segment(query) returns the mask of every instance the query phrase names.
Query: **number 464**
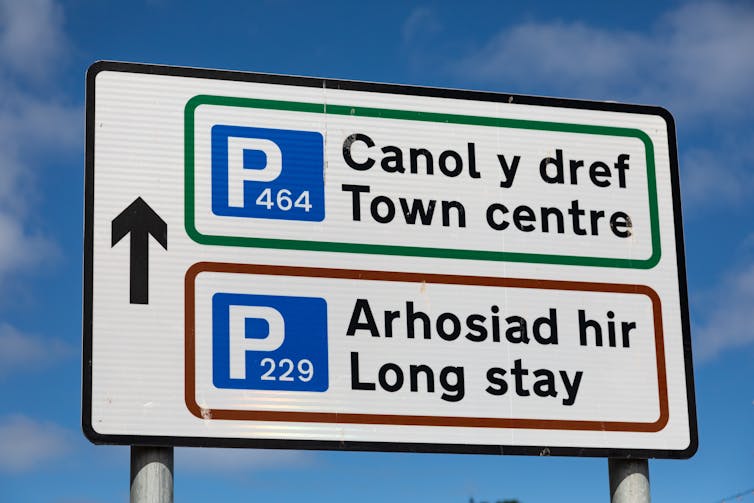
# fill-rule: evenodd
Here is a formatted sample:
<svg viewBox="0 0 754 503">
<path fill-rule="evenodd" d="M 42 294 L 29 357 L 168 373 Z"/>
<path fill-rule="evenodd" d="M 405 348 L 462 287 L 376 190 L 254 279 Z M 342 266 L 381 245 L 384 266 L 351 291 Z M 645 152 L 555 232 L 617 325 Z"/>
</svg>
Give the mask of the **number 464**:
<svg viewBox="0 0 754 503">
<path fill-rule="evenodd" d="M 309 191 L 303 191 L 294 200 L 292 191 L 285 189 L 281 189 L 273 193 L 272 188 L 265 188 L 259 195 L 256 200 L 256 205 L 263 206 L 269 210 L 273 208 L 277 208 L 283 211 L 288 211 L 294 208 L 302 209 L 308 213 L 312 207 L 309 201 Z"/>
</svg>

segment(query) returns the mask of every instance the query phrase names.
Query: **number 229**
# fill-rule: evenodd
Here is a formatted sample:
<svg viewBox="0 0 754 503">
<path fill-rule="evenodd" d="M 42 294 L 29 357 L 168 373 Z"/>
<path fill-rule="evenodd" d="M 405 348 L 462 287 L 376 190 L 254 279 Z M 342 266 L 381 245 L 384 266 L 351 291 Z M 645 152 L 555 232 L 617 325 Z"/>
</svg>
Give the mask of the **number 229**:
<svg viewBox="0 0 754 503">
<path fill-rule="evenodd" d="M 309 382 L 314 376 L 314 367 L 311 361 L 307 359 L 301 359 L 295 364 L 291 359 L 285 358 L 278 361 L 268 357 L 264 358 L 260 361 L 260 366 L 267 369 L 261 376 L 262 380 L 291 382 L 297 380 L 304 382 Z"/>
</svg>

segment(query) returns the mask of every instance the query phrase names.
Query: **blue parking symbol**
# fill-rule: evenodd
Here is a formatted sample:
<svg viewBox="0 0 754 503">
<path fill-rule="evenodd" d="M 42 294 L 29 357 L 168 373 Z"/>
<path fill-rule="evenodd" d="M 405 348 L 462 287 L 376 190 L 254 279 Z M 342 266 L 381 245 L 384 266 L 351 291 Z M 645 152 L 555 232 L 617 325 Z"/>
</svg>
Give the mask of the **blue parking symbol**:
<svg viewBox="0 0 754 503">
<path fill-rule="evenodd" d="M 323 221 L 325 216 L 324 197 L 324 145 L 323 136 L 320 132 L 235 126 L 218 124 L 211 128 L 211 144 L 212 212 L 219 216 L 310 221 Z"/>
<path fill-rule="evenodd" d="M 212 349 L 213 383 L 216 388 L 237 389 L 323 392 L 328 389 L 327 303 L 323 298 L 243 294 L 235 293 L 215 293 L 212 298 Z"/>
</svg>

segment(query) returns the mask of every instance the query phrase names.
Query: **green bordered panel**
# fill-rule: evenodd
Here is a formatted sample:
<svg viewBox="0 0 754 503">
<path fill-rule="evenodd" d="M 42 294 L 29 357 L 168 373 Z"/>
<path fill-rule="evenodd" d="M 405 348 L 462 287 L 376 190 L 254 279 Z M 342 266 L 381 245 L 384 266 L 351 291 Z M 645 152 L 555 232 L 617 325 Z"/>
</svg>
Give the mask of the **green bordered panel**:
<svg viewBox="0 0 754 503">
<path fill-rule="evenodd" d="M 490 117 L 351 106 L 206 95 L 198 95 L 188 101 L 184 109 L 185 161 L 185 225 L 188 235 L 197 243 L 210 245 L 387 255 L 568 265 L 642 269 L 650 269 L 659 262 L 661 254 L 654 147 L 648 135 L 640 129 L 604 126 Z M 651 255 L 645 259 L 612 258 L 583 255 L 567 255 L 428 247 L 373 244 L 204 234 L 197 229 L 195 219 L 195 110 L 202 105 L 208 105 L 362 117 L 514 129 L 632 138 L 640 140 L 644 146 L 647 175 L 647 200 L 651 230 Z"/>
</svg>

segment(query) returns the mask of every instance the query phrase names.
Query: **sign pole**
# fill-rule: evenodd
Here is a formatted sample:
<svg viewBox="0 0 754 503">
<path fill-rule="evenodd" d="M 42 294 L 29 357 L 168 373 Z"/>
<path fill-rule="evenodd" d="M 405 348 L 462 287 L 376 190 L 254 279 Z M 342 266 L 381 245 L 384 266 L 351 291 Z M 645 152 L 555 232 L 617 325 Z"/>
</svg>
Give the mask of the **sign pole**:
<svg viewBox="0 0 754 503">
<path fill-rule="evenodd" d="M 624 459 L 610 458 L 608 462 L 611 499 L 611 503 L 650 503 L 650 493 L 648 460 L 644 459 Z"/>
<path fill-rule="evenodd" d="M 173 503 L 173 469 L 174 449 L 170 447 L 135 446 L 131 447 L 130 466 L 130 503 Z"/>
</svg>

